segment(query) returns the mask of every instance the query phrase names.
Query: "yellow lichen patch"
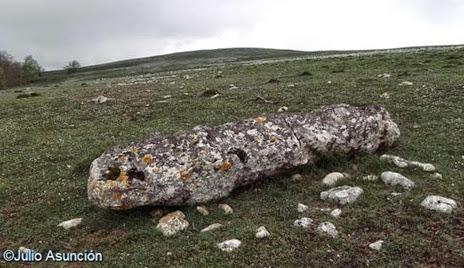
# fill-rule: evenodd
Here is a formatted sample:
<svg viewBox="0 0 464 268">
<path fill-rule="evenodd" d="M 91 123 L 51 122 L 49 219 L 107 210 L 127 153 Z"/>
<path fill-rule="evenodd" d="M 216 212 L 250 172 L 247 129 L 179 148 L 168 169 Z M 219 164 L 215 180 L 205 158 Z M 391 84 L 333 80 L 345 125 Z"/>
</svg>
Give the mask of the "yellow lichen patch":
<svg viewBox="0 0 464 268">
<path fill-rule="evenodd" d="M 220 168 L 224 171 L 228 171 L 232 165 L 229 161 L 224 161 L 223 163 L 222 161 Z"/>
<path fill-rule="evenodd" d="M 146 163 L 147 164 L 149 164 L 153 162 L 153 156 L 151 154 L 147 154 L 143 156 L 142 161 Z"/>
<path fill-rule="evenodd" d="M 190 174 L 187 170 L 184 170 L 180 171 L 180 179 L 184 182 L 185 182 L 190 178 Z"/>
<path fill-rule="evenodd" d="M 127 161 L 128 159 L 129 158 L 125 155 L 121 155 L 118 157 L 118 161 L 123 163 Z"/>
<path fill-rule="evenodd" d="M 194 134 L 190 136 L 191 140 L 193 144 L 196 144 L 199 140 L 197 135 Z"/>
<path fill-rule="evenodd" d="M 137 148 L 134 146 L 129 146 L 127 149 L 127 151 L 134 153 L 138 152 L 137 151 Z"/>
<path fill-rule="evenodd" d="M 121 183 L 125 186 L 129 186 L 129 183 L 127 174 L 123 171 L 122 170 L 118 178 L 117 177 L 117 181 Z"/>
<path fill-rule="evenodd" d="M 273 136 L 270 138 L 270 142 L 275 143 L 273 142 L 277 142 L 277 138 Z"/>
<path fill-rule="evenodd" d="M 267 118 L 263 116 L 259 116 L 255 118 L 255 121 L 258 123 L 263 123 Z"/>
</svg>

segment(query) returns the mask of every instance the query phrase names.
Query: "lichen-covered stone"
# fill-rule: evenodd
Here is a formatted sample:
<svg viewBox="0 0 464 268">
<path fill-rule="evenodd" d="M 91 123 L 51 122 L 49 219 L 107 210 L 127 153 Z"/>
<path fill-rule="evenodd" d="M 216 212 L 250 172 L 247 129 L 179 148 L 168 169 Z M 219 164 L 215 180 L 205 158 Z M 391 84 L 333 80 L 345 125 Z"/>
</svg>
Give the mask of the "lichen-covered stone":
<svg viewBox="0 0 464 268">
<path fill-rule="evenodd" d="M 387 171 L 382 173 L 381 176 L 382 181 L 386 184 L 393 186 L 399 185 L 403 187 L 404 189 L 408 190 L 414 187 L 415 187 L 415 183 L 411 180 L 400 174 L 399 173 Z"/>
<path fill-rule="evenodd" d="M 330 222 L 323 222 L 321 223 L 320 223 L 317 229 L 320 233 L 328 235 L 334 238 L 338 236 L 338 232 L 335 226 L 335 225 Z"/>
<path fill-rule="evenodd" d="M 457 202 L 452 199 L 443 197 L 442 196 L 430 195 L 432 196 L 428 196 L 421 202 L 421 206 L 422 206 L 428 209 L 437 211 L 445 213 L 450 213 L 454 210 L 453 209 L 457 208 Z"/>
<path fill-rule="evenodd" d="M 103 208 L 123 210 L 146 205 L 163 205 L 172 206 L 203 203 L 224 198 L 233 190 L 267 176 L 278 174 L 298 166 L 313 163 L 322 157 L 330 155 L 372 153 L 379 149 L 393 145 L 399 136 L 399 129 L 385 109 L 378 105 L 356 107 L 342 104 L 329 106 L 309 113 L 280 114 L 261 116 L 236 123 L 227 123 L 216 127 L 198 126 L 189 131 L 182 132 L 172 135 L 154 135 L 135 145 L 114 147 L 92 162 L 88 184 L 88 198 Z"/>
<path fill-rule="evenodd" d="M 333 188 L 327 191 L 324 191 L 320 193 L 320 198 L 325 201 L 333 202 L 342 205 L 344 205 L 355 202 L 363 192 L 362 188 L 358 187 L 354 187 L 345 185 L 346 186 L 341 186 Z"/>
<path fill-rule="evenodd" d="M 350 175 L 347 173 L 333 172 L 328 174 L 323 178 L 322 183 L 323 184 L 328 186 L 332 186 L 336 184 L 339 180 L 350 178 Z"/>
<path fill-rule="evenodd" d="M 185 219 L 185 215 L 180 211 L 176 211 L 166 215 L 160 219 L 156 229 L 160 230 L 165 236 L 171 236 L 189 227 L 189 222 Z"/>
</svg>

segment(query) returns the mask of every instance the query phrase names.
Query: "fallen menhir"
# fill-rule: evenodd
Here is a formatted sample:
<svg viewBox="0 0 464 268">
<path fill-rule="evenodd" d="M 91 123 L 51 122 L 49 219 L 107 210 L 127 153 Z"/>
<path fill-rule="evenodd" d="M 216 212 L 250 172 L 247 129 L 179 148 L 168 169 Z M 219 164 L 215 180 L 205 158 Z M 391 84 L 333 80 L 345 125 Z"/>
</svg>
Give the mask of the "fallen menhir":
<svg viewBox="0 0 464 268">
<path fill-rule="evenodd" d="M 378 105 L 355 107 L 343 104 L 322 107 L 310 113 L 280 114 L 261 116 L 236 123 L 227 123 L 216 127 L 198 126 L 189 131 L 182 132 L 172 135 L 154 135 L 137 144 L 125 147 L 120 146 L 112 148 L 92 162 L 88 184 L 88 197 L 100 207 L 119 210 L 123 210 L 146 205 L 162 205 L 173 206 L 202 203 L 227 197 L 232 190 L 267 176 L 278 174 L 295 167 L 316 162 L 321 156 L 372 153 L 379 149 L 393 145 L 400 135 L 398 127 L 391 119 L 386 109 Z"/>
</svg>

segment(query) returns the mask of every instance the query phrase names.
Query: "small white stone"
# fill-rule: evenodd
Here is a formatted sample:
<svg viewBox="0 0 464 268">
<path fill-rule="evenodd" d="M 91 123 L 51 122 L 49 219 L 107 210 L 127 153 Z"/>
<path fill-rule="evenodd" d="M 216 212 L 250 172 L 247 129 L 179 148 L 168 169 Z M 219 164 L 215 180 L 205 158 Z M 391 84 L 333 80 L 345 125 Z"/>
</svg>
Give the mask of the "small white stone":
<svg viewBox="0 0 464 268">
<path fill-rule="evenodd" d="M 421 206 L 431 210 L 434 210 L 445 213 L 451 213 L 453 209 L 457 208 L 457 202 L 452 199 L 447 198 L 440 196 L 430 195 L 432 196 L 428 196 L 421 202 Z"/>
<path fill-rule="evenodd" d="M 291 83 L 286 86 L 289 88 L 295 88 L 295 84 Z"/>
<path fill-rule="evenodd" d="M 319 232 L 329 235 L 332 237 L 337 237 L 338 235 L 338 231 L 337 231 L 335 226 L 330 222 L 323 222 L 319 224 L 318 228 L 317 228 Z"/>
<path fill-rule="evenodd" d="M 433 174 L 432 177 L 434 179 L 442 179 L 443 178 L 442 175 L 443 174 L 441 174 L 437 172 Z"/>
<path fill-rule="evenodd" d="M 362 179 L 362 180 L 367 181 L 377 181 L 379 177 L 376 175 L 366 175 L 368 176 L 364 176 Z"/>
<path fill-rule="evenodd" d="M 348 186 L 344 186 L 336 187 L 326 191 L 320 193 L 320 198 L 325 201 L 328 201 L 337 203 L 341 205 L 344 205 L 356 201 L 363 192 L 362 188 L 358 187 L 354 187 Z"/>
<path fill-rule="evenodd" d="M 223 226 L 221 223 L 214 223 L 202 229 L 200 232 L 207 232 L 215 230 Z"/>
<path fill-rule="evenodd" d="M 299 203 L 297 207 L 297 211 L 301 213 L 306 211 L 308 208 L 308 206 L 301 203 Z"/>
<path fill-rule="evenodd" d="M 330 214 L 335 218 L 341 217 L 340 216 L 342 212 L 342 210 L 338 208 L 333 210 L 332 210 Z"/>
<path fill-rule="evenodd" d="M 233 210 L 229 205 L 225 204 L 219 204 L 218 207 L 223 210 L 224 213 L 227 214 L 232 214 L 233 212 Z"/>
<path fill-rule="evenodd" d="M 345 179 L 350 177 L 350 175 L 346 173 L 334 172 L 328 174 L 323 178 L 322 182 L 324 185 L 331 186 L 335 185 L 339 180 Z"/>
<path fill-rule="evenodd" d="M 163 96 L 164 99 L 171 98 L 173 96 L 169 95 L 167 95 Z"/>
<path fill-rule="evenodd" d="M 294 226 L 299 227 L 306 229 L 310 227 L 310 226 L 313 222 L 314 221 L 310 218 L 306 217 L 303 217 L 294 221 Z"/>
<path fill-rule="evenodd" d="M 301 181 L 303 177 L 302 176 L 301 174 L 295 174 L 293 175 L 292 176 L 292 181 Z"/>
<path fill-rule="evenodd" d="M 389 93 L 385 92 L 381 94 L 380 97 L 384 99 L 389 99 L 390 97 Z"/>
<path fill-rule="evenodd" d="M 256 238 L 260 239 L 263 238 L 270 236 L 270 234 L 266 228 L 264 227 L 266 226 L 260 226 L 256 231 Z"/>
<path fill-rule="evenodd" d="M 100 96 L 93 98 L 92 101 L 97 104 L 101 104 L 106 102 L 110 100 L 111 99 L 104 96 L 101 96 L 100 94 Z"/>
<path fill-rule="evenodd" d="M 381 73 L 383 74 L 379 74 L 378 77 L 381 78 L 390 78 L 391 76 L 391 74 L 387 73 Z"/>
<path fill-rule="evenodd" d="M 219 97 L 221 95 L 218 94 L 216 94 L 210 97 L 211 99 L 215 99 Z"/>
<path fill-rule="evenodd" d="M 196 208 L 199 213 L 205 216 L 209 214 L 209 212 L 205 206 L 197 206 Z"/>
<path fill-rule="evenodd" d="M 384 242 L 383 240 L 379 240 L 375 242 L 374 242 L 370 244 L 369 243 L 369 248 L 374 249 L 372 250 L 380 251 L 382 249 L 382 245 Z"/>
<path fill-rule="evenodd" d="M 189 223 L 185 218 L 185 216 L 180 210 L 173 212 L 166 215 L 161 218 L 156 228 L 162 232 L 164 236 L 171 236 L 189 227 Z"/>
<path fill-rule="evenodd" d="M 282 113 L 280 112 L 284 112 L 288 110 L 288 107 L 287 106 L 283 106 L 279 108 L 277 112 Z"/>
<path fill-rule="evenodd" d="M 397 196 L 401 196 L 403 194 L 401 193 L 394 192 L 390 193 L 391 195 L 397 197 Z"/>
<path fill-rule="evenodd" d="M 382 181 L 386 184 L 393 186 L 399 185 L 403 187 L 404 189 L 408 190 L 414 187 L 415 187 L 415 183 L 401 174 L 394 172 L 386 171 L 388 172 L 383 172 L 381 175 Z"/>
<path fill-rule="evenodd" d="M 64 228 L 66 230 L 68 230 L 79 225 L 82 222 L 83 218 L 75 218 L 70 220 L 64 221 L 58 224 L 58 226 Z"/>
<path fill-rule="evenodd" d="M 226 252 L 230 252 L 237 248 L 241 245 L 241 241 L 237 239 L 230 239 L 232 240 L 227 240 L 218 244 L 217 245 L 219 249 Z"/>
<path fill-rule="evenodd" d="M 413 85 L 413 83 L 408 81 L 404 81 L 399 84 L 401 86 L 409 86 Z"/>
<path fill-rule="evenodd" d="M 411 161 L 397 156 L 385 154 L 380 157 L 380 160 L 385 161 L 389 163 L 395 164 L 397 166 L 401 168 L 410 167 L 417 167 L 427 172 L 432 172 L 436 170 L 436 169 L 432 164 L 428 163 L 424 163 L 416 161 Z"/>
</svg>

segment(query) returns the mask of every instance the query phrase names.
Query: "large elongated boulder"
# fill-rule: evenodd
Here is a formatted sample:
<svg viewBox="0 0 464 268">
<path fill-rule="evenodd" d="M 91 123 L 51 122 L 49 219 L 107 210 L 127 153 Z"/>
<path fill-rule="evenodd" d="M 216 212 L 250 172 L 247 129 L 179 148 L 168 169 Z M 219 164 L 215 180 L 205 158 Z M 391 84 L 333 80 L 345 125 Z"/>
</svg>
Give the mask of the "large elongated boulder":
<svg viewBox="0 0 464 268">
<path fill-rule="evenodd" d="M 88 184 L 88 197 L 100 207 L 121 210 L 147 205 L 178 205 L 202 203 L 223 198 L 236 188 L 253 182 L 263 177 L 274 175 L 298 166 L 313 163 L 323 156 L 334 155 L 372 153 L 379 149 L 393 145 L 399 136 L 399 129 L 391 119 L 386 109 L 378 105 L 357 107 L 342 104 L 324 107 L 309 113 L 281 114 L 261 116 L 236 123 L 227 123 L 216 127 L 198 126 L 189 131 L 180 132 L 172 135 L 153 135 L 134 145 L 113 147 L 92 162 Z"/>
</svg>

